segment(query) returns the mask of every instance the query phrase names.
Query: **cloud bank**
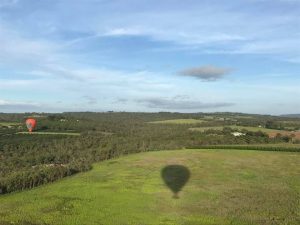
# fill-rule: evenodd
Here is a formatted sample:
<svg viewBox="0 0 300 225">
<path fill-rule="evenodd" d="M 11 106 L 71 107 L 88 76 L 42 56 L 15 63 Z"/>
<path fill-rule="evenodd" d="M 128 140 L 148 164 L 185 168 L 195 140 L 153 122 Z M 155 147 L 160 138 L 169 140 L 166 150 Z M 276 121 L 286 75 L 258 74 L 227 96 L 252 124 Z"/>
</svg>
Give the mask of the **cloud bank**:
<svg viewBox="0 0 300 225">
<path fill-rule="evenodd" d="M 30 112 L 37 110 L 41 107 L 39 104 L 31 102 L 18 102 L 14 101 L 2 100 L 0 98 L 0 112 L 17 112 L 32 111 Z"/>
</svg>

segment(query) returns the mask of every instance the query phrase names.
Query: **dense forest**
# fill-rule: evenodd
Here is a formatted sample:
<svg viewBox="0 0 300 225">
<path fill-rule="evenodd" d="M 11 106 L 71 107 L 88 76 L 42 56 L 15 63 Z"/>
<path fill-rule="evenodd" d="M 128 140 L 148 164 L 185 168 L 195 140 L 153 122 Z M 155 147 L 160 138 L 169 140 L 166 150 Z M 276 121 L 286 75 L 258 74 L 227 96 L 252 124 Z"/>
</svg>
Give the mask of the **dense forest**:
<svg viewBox="0 0 300 225">
<path fill-rule="evenodd" d="M 271 116 L 251 115 L 232 113 L 218 113 L 212 114 L 198 113 L 192 114 L 170 113 L 135 113 L 115 112 L 99 113 L 84 112 L 80 113 L 44 114 L 0 114 L 0 190 L 2 194 L 34 187 L 83 171 L 91 169 L 92 163 L 132 153 L 155 150 L 178 149 L 193 147 L 224 145 L 236 145 L 290 143 L 298 143 L 299 140 L 294 140 L 291 136 L 279 134 L 272 138 L 266 133 L 261 131 L 241 130 L 243 136 L 234 136 L 233 132 L 237 130 L 231 126 L 260 127 L 287 131 L 300 129 L 300 120 L 295 122 L 295 118 L 284 118 Z M 29 117 L 36 118 L 38 125 L 36 132 L 43 133 L 42 135 L 28 134 L 24 122 Z M 155 123 L 155 121 L 173 120 L 176 119 L 192 119 L 201 121 L 201 123 L 183 123 L 179 124 Z M 205 127 L 206 129 L 201 132 L 194 132 L 190 128 Z M 65 135 L 69 133 L 79 135 Z M 223 129 L 214 129 L 219 126 Z M 47 132 L 51 132 L 48 136 Z"/>
</svg>

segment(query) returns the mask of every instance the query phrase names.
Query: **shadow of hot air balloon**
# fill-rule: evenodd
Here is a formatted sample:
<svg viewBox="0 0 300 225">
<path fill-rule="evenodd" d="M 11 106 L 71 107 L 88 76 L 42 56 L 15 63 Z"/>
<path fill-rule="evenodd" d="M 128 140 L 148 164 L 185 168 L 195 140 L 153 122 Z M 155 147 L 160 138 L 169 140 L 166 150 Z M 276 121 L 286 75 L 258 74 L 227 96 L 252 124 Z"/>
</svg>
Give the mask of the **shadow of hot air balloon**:
<svg viewBox="0 0 300 225">
<path fill-rule="evenodd" d="M 161 170 L 161 174 L 162 178 L 167 186 L 170 188 L 174 195 L 173 198 L 179 198 L 178 194 L 182 189 L 184 186 L 188 181 L 190 177 L 190 172 L 188 168 L 184 166 L 180 165 L 168 165 Z"/>
</svg>

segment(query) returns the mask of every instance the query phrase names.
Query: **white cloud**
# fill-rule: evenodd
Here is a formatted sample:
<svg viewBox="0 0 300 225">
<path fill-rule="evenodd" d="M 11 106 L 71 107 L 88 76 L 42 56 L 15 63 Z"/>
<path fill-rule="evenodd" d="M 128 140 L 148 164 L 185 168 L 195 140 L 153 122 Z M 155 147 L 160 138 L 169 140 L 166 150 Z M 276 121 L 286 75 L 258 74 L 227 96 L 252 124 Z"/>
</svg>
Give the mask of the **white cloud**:
<svg viewBox="0 0 300 225">
<path fill-rule="evenodd" d="M 68 14 L 66 19 L 65 11 L 60 8 L 55 15 L 55 19 L 48 21 L 39 21 L 37 16 L 42 16 L 38 13 L 35 14 L 37 18 L 33 16 L 32 20 L 36 23 L 49 24 L 57 29 L 56 32 L 67 30 L 90 34 L 86 36 L 71 38 L 60 43 L 59 46 L 68 46 L 73 45 L 96 38 L 115 36 L 147 36 L 154 40 L 168 42 L 178 45 L 177 51 L 184 46 L 190 46 L 189 50 L 201 51 L 202 53 L 245 54 L 278 54 L 285 58 L 287 54 L 300 55 L 293 48 L 299 46 L 299 32 L 292 32 L 299 24 L 298 14 L 292 13 L 273 13 L 269 12 L 261 13 L 251 10 L 255 1 L 248 1 L 244 9 L 234 10 L 239 4 L 230 2 L 229 6 L 214 2 L 210 4 L 203 3 L 201 7 L 196 3 L 194 8 L 187 5 L 188 10 L 176 8 L 176 4 L 170 6 L 170 9 L 160 10 L 154 10 L 149 3 L 149 9 L 140 11 L 136 10 L 124 10 L 121 17 L 116 11 L 106 12 L 105 7 L 114 7 L 119 5 L 126 9 L 127 5 L 121 2 L 117 3 L 104 3 L 102 13 L 92 14 L 100 5 L 93 2 L 80 3 L 81 8 L 74 7 L 73 13 Z M 38 58 L 41 52 L 45 52 L 49 61 L 51 54 L 55 58 L 59 57 L 57 47 L 54 43 L 37 40 L 32 43 L 23 43 L 16 38 L 17 43 L 20 48 L 19 52 L 31 58 L 35 53 Z M 78 15 L 82 7 L 87 15 L 83 18 Z M 67 8 L 68 3 L 61 3 L 57 6 Z M 10 43 L 1 45 L 10 49 L 12 45 Z M 45 30 L 37 30 L 37 33 L 43 33 Z M 135 0 L 130 3 L 139 5 Z M 22 46 L 28 46 L 28 48 L 22 50 Z M 197 47 L 203 47 L 207 49 L 202 50 Z M 39 29 L 45 29 L 42 25 Z M 28 49 L 33 49 L 32 53 Z M 251 6 L 248 10 L 247 6 Z"/>
<path fill-rule="evenodd" d="M 116 29 L 111 29 L 107 31 L 102 35 L 107 36 L 131 36 L 144 35 L 148 33 L 140 29 L 136 28 L 114 28 Z"/>
<path fill-rule="evenodd" d="M 17 32 L 7 28 L 2 24 L 0 22 L 0 59 L 2 64 L 10 65 L 14 65 L 17 63 L 20 65 L 32 65 L 36 66 L 42 65 L 46 63 L 50 63 L 54 62 L 61 61 L 63 57 L 63 54 L 61 54 L 59 45 L 53 42 L 42 39 L 43 40 L 38 40 L 26 38 Z"/>
<path fill-rule="evenodd" d="M 1 99 L 0 100 L 0 106 L 16 105 L 28 105 L 28 104 L 33 106 L 37 106 L 40 104 L 29 102 L 20 102 L 12 101 Z"/>
</svg>

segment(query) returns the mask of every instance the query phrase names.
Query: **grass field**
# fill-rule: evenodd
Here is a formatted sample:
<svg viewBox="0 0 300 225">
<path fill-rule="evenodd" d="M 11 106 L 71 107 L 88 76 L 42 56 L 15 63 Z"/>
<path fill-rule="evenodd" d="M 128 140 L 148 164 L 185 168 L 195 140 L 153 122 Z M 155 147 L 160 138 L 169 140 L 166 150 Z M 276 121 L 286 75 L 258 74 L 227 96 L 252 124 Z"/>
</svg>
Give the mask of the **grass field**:
<svg viewBox="0 0 300 225">
<path fill-rule="evenodd" d="M 20 123 L 12 122 L 0 122 L 0 126 L 15 126 L 20 125 Z"/>
<path fill-rule="evenodd" d="M 271 137 L 275 137 L 278 133 L 289 136 L 293 134 L 294 135 L 296 139 L 300 139 L 300 131 L 296 131 L 296 132 L 280 130 L 263 128 L 264 127 L 255 127 L 241 126 L 232 125 L 228 126 L 225 127 L 231 127 L 229 128 L 240 130 L 240 131 L 244 129 L 250 131 L 254 132 L 261 131 L 268 134 Z M 197 131 L 202 132 L 210 129 L 215 130 L 223 130 L 224 126 L 217 126 L 215 127 L 201 127 L 189 128 L 189 130 L 193 131 Z"/>
<path fill-rule="evenodd" d="M 76 136 L 80 136 L 80 133 L 68 132 L 19 132 L 16 134 L 21 134 L 36 135 L 63 135 Z"/>
<path fill-rule="evenodd" d="M 204 122 L 203 120 L 191 119 L 173 119 L 171 120 L 156 121 L 150 122 L 148 123 L 159 124 L 195 124 Z"/>
<path fill-rule="evenodd" d="M 203 132 L 203 131 L 211 129 L 216 130 L 221 130 L 225 127 L 229 127 L 233 129 L 242 130 L 244 129 L 250 131 L 254 132 L 261 131 L 266 133 L 281 132 L 282 132 L 281 130 L 269 129 L 261 127 L 252 127 L 244 126 L 228 125 L 230 126 L 225 126 L 207 127 L 201 127 L 189 128 L 189 130 L 194 131 L 199 131 Z"/>
<path fill-rule="evenodd" d="M 270 144 L 246 144 L 243 146 L 255 147 L 264 146 L 268 147 L 269 146 L 273 147 L 294 148 L 299 148 L 300 150 L 300 144 L 286 143 L 272 143 Z M 226 145 L 229 146 L 236 146 L 234 145 Z M 244 145 L 239 145 L 242 146 Z M 254 147 L 253 149 L 255 149 Z"/>
<path fill-rule="evenodd" d="M 284 224 L 295 225 L 300 223 L 300 178 L 300 154 L 296 153 L 226 150 L 177 150 L 142 153 L 128 156 L 95 164 L 93 170 L 70 177 L 49 185 L 43 186 L 32 190 L 0 196 L 0 225 L 17 224 L 26 224 L 31 225 L 48 224 L 127 225 L 199 225 L 204 224 L 227 225 L 247 225 L 262 224 L 267 225 Z M 173 198 L 173 191 L 180 189 L 180 185 L 184 185 L 182 189 L 178 194 L 179 198 Z M 176 171 L 177 176 L 173 177 Z"/>
</svg>

